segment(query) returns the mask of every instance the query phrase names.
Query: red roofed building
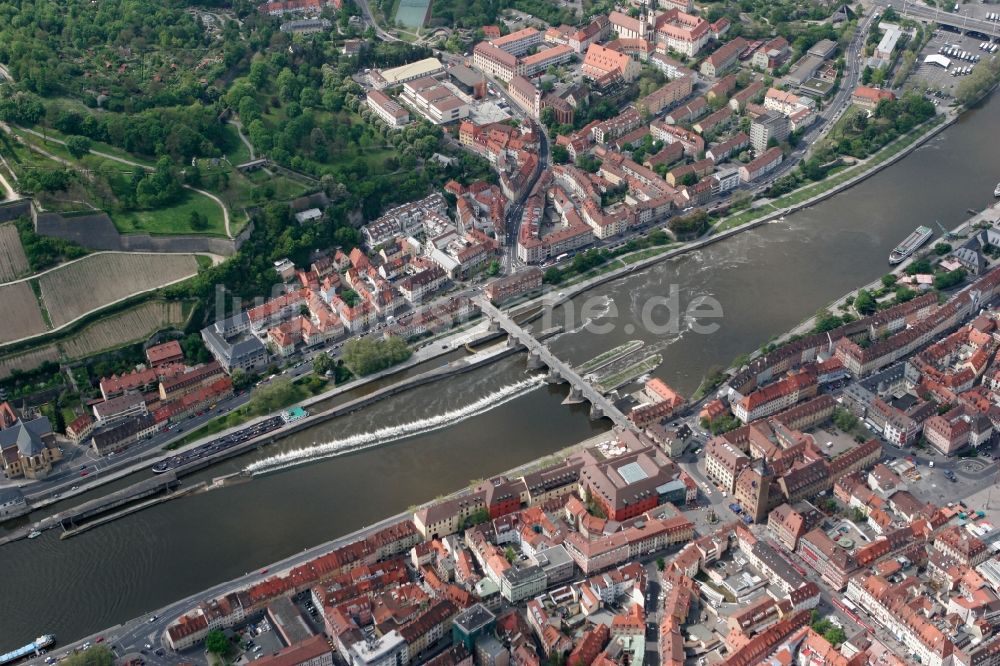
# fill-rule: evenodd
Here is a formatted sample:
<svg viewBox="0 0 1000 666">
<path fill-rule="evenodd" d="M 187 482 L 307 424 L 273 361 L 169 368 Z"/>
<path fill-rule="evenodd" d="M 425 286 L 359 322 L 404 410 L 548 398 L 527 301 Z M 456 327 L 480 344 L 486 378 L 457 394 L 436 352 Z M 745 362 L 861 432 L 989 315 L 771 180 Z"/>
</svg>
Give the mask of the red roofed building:
<svg viewBox="0 0 1000 666">
<path fill-rule="evenodd" d="M 753 160 L 749 163 L 739 168 L 740 178 L 742 182 L 751 182 L 775 169 L 783 160 L 783 154 L 780 147 L 775 146 L 769 149 L 763 154 Z"/>
<path fill-rule="evenodd" d="M 702 18 L 674 9 L 670 9 L 656 18 L 655 27 L 658 45 L 662 45 L 665 50 L 672 50 L 689 57 L 694 57 L 705 45 L 711 36 L 709 23 Z"/>
<path fill-rule="evenodd" d="M 717 49 L 702 62 L 700 69 L 701 73 L 706 77 L 715 78 L 717 77 L 735 64 L 740 53 L 745 49 L 748 44 L 747 40 L 741 37 L 737 37 Z"/>
<path fill-rule="evenodd" d="M 667 144 L 678 142 L 683 146 L 685 154 L 692 155 L 696 155 L 705 150 L 705 142 L 703 138 L 695 132 L 687 130 L 679 126 L 662 122 L 654 122 L 650 127 L 653 137 Z"/>
<path fill-rule="evenodd" d="M 180 343 L 176 340 L 172 340 L 165 343 L 151 347 L 146 350 L 146 357 L 150 364 L 155 367 L 161 365 L 181 362 L 184 356 Z"/>
<path fill-rule="evenodd" d="M 917 585 L 921 582 L 917 577 L 910 577 L 895 585 L 880 576 L 868 576 L 861 574 L 852 578 L 847 588 L 846 596 L 860 607 L 879 624 L 885 628 L 913 653 L 914 660 L 933 666 L 940 666 L 953 663 L 952 657 L 957 653 L 956 646 L 944 631 L 933 623 L 917 603 L 911 602 L 911 598 L 918 595 Z"/>
<path fill-rule="evenodd" d="M 852 102 L 865 109 L 872 110 L 883 100 L 896 100 L 895 94 L 890 91 L 868 86 L 859 86 L 852 92 Z"/>
<path fill-rule="evenodd" d="M 325 636 L 315 635 L 305 640 L 287 647 L 271 655 L 267 655 L 254 662 L 262 666 L 333 666 L 333 654 Z"/>
<path fill-rule="evenodd" d="M 102 395 L 106 400 L 128 393 L 139 392 L 145 392 L 155 389 L 159 382 L 170 379 L 184 373 L 186 369 L 182 364 L 170 364 L 142 370 L 138 370 L 122 375 L 114 375 L 101 379 L 100 384 Z"/>
<path fill-rule="evenodd" d="M 807 372 L 802 372 L 776 382 L 770 385 L 752 392 L 733 405 L 733 413 L 742 423 L 747 423 L 761 419 L 793 406 L 799 401 L 816 395 L 818 386 L 815 375 Z"/>
<path fill-rule="evenodd" d="M 772 652 L 795 631 L 808 624 L 810 616 L 808 611 L 803 610 L 792 614 L 759 633 L 730 654 L 725 662 L 726 666 L 754 666 L 765 661 Z"/>
<path fill-rule="evenodd" d="M 722 417 L 730 411 L 723 401 L 719 399 L 714 399 L 704 404 L 699 414 L 699 420 L 703 420 L 709 425 L 717 419 Z"/>
<path fill-rule="evenodd" d="M 627 82 L 632 81 L 639 73 L 641 69 L 640 64 L 624 53 L 613 50 L 598 44 L 591 44 L 587 51 L 583 64 L 582 73 L 586 78 L 596 81 L 601 81 L 610 76 L 618 77 Z"/>
<path fill-rule="evenodd" d="M 566 661 L 568 666 L 590 666 L 607 644 L 610 637 L 609 627 L 604 624 L 598 624 L 591 629 L 587 631 L 573 649 Z"/>
<path fill-rule="evenodd" d="M 183 650 L 193 646 L 203 639 L 208 632 L 208 621 L 202 612 L 195 612 L 181 617 L 169 626 L 164 635 L 164 641 L 169 648 L 176 651 Z"/>
</svg>

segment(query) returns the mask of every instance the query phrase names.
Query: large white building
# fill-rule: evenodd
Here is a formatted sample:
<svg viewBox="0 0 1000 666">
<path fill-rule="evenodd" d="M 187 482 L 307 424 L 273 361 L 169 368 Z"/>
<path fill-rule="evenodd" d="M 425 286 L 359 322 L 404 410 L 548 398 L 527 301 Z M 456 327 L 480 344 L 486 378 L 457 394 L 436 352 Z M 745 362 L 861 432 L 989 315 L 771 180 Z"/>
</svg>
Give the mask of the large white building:
<svg viewBox="0 0 1000 666">
<path fill-rule="evenodd" d="M 424 77 L 404 84 L 402 99 L 423 116 L 435 124 L 445 124 L 466 118 L 469 114 L 469 105 L 456 91 L 444 84 L 430 77 Z"/>
<path fill-rule="evenodd" d="M 519 56 L 529 52 L 533 48 L 541 44 L 543 40 L 544 34 L 535 28 L 527 27 L 517 31 L 490 41 L 491 45 L 515 56 Z"/>
<path fill-rule="evenodd" d="M 382 92 L 377 90 L 372 90 L 367 92 L 366 97 L 367 106 L 384 122 L 391 127 L 396 128 L 401 127 L 409 123 L 410 119 L 407 110 Z"/>
<path fill-rule="evenodd" d="M 368 75 L 375 88 L 382 89 L 395 86 L 423 77 L 436 75 L 444 72 L 444 68 L 441 62 L 436 58 L 427 58 L 416 62 L 385 70 L 374 70 Z"/>
<path fill-rule="evenodd" d="M 354 643 L 345 655 L 349 660 L 350 666 L 397 666 L 401 664 L 406 664 L 409 660 L 408 647 L 405 641 L 398 631 L 394 629 L 389 632 L 369 641 Z"/>
<path fill-rule="evenodd" d="M 671 9 L 656 18 L 655 26 L 657 42 L 665 45 L 667 49 L 675 51 L 688 57 L 694 57 L 708 42 L 711 36 L 709 23 L 704 19 L 675 9 Z"/>
<path fill-rule="evenodd" d="M 473 54 L 473 67 L 489 76 L 508 82 L 516 75 L 522 74 L 523 70 L 517 57 L 487 42 L 480 42 L 475 46 Z"/>
</svg>

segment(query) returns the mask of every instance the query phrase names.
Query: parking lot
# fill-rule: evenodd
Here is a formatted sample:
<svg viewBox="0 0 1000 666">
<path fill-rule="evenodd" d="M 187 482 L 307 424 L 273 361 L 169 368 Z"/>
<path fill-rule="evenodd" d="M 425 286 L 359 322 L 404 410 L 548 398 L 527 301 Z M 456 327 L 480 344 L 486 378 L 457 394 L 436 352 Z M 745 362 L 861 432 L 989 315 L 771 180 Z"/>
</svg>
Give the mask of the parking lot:
<svg viewBox="0 0 1000 666">
<path fill-rule="evenodd" d="M 979 47 L 987 40 L 968 35 L 963 35 L 943 29 L 937 30 L 922 51 L 914 68 L 911 79 L 919 88 L 952 96 L 956 87 L 967 74 L 958 73 L 966 70 L 970 73 L 978 64 L 975 58 L 989 57 L 989 52 Z M 938 55 L 948 59 L 950 65 L 947 69 L 937 64 L 925 62 L 926 56 Z"/>
</svg>

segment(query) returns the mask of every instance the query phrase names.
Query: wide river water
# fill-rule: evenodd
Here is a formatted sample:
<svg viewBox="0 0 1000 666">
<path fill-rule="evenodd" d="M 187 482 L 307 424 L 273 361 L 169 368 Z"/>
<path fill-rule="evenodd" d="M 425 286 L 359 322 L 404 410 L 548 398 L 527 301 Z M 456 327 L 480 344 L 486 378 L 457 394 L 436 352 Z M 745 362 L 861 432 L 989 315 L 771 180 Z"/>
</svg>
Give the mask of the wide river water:
<svg viewBox="0 0 1000 666">
<path fill-rule="evenodd" d="M 450 425 L 350 455 L 320 460 L 218 490 L 163 504 L 61 542 L 55 532 L 0 548 L 3 591 L 0 606 L 0 650 L 23 645 L 41 633 L 53 633 L 66 642 L 139 615 L 208 586 L 239 575 L 485 477 L 544 456 L 608 428 L 608 421 L 590 422 L 586 406 L 561 406 L 566 390 L 560 386 L 510 388 L 527 379 L 523 356 L 515 356 L 479 370 L 397 396 L 352 416 L 330 422 L 191 477 L 190 482 L 225 474 L 272 455 L 397 425 L 405 431 L 421 426 L 419 421 L 450 413 Z M 624 341 L 637 338 L 663 354 L 664 362 L 654 374 L 689 395 L 711 366 L 725 366 L 739 354 L 753 350 L 843 294 L 886 273 L 888 252 L 917 225 L 939 222 L 949 229 L 994 200 L 991 193 L 1000 177 L 1000 95 L 995 97 L 903 160 L 844 193 L 800 213 L 595 289 L 573 301 L 574 316 L 563 322 L 564 310 L 555 313 L 568 330 L 549 344 L 564 359 L 577 363 Z M 653 308 L 657 332 L 644 329 L 641 313 L 654 297 L 667 296 L 675 284 L 682 309 L 698 296 L 716 299 L 723 316 L 701 323 L 719 325 L 713 334 L 695 333 L 685 321 L 673 329 L 665 325 L 666 307 Z M 579 327 L 585 300 L 593 323 L 612 330 L 599 334 Z M 498 392 L 502 397 L 494 407 L 463 408 Z"/>
</svg>

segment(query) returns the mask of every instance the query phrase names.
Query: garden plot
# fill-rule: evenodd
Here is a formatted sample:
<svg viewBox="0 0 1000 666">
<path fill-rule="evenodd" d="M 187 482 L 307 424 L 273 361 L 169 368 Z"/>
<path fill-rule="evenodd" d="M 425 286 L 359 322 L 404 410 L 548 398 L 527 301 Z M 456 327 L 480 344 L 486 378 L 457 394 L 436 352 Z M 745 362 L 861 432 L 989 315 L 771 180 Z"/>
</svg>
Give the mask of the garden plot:
<svg viewBox="0 0 1000 666">
<path fill-rule="evenodd" d="M 0 286 L 0 312 L 4 313 L 0 321 L 0 343 L 5 343 L 45 332 L 47 329 L 43 314 L 29 282 L 26 281 Z"/>
<path fill-rule="evenodd" d="M 28 261 L 24 252 L 16 226 L 12 224 L 2 224 L 0 228 L 0 282 L 6 282 L 28 273 L 30 269 Z"/>
<path fill-rule="evenodd" d="M 61 358 L 56 344 L 51 344 L 33 350 L 0 358 L 0 379 L 8 378 L 14 370 L 26 372 L 36 369 L 43 363 L 47 361 L 57 361 Z"/>
<path fill-rule="evenodd" d="M 93 255 L 41 276 L 39 280 L 42 297 L 53 327 L 58 327 L 80 316 L 132 295 L 151 290 L 196 274 L 199 265 L 194 255 L 139 254 L 112 253 Z"/>
<path fill-rule="evenodd" d="M 183 325 L 186 317 L 184 302 L 154 300 L 117 314 L 111 315 L 88 326 L 79 333 L 61 343 L 65 356 L 70 359 L 78 359 L 136 342 L 145 340 L 158 330 Z"/>
</svg>

